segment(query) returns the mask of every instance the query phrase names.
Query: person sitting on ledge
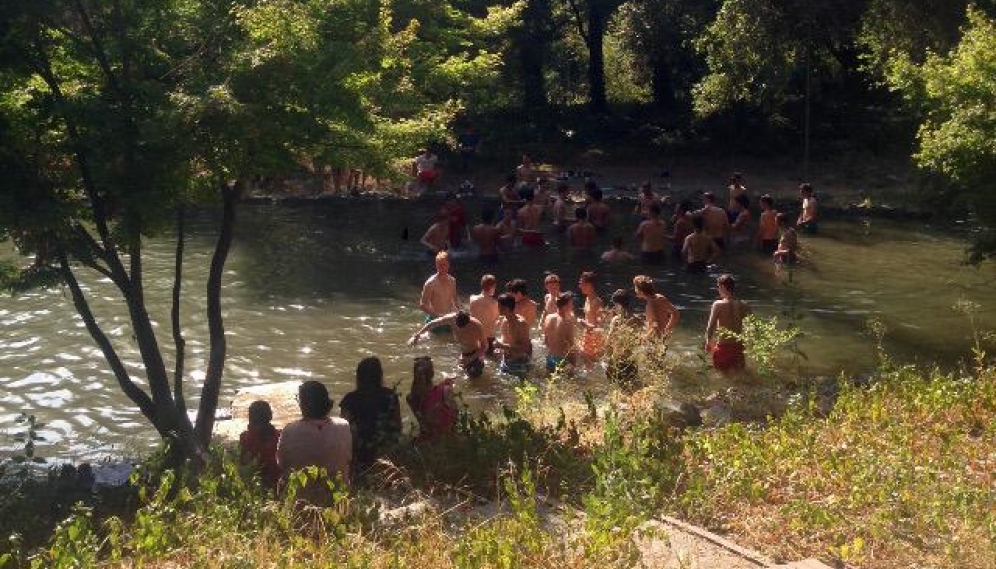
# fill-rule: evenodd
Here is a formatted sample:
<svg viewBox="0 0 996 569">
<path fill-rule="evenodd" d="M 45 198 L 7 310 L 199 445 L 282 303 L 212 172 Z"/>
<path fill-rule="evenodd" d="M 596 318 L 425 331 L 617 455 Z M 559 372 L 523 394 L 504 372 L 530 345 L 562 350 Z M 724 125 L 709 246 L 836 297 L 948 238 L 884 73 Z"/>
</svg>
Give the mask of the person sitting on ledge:
<svg viewBox="0 0 996 569">
<path fill-rule="evenodd" d="M 241 463 L 246 464 L 252 464 L 258 466 L 263 483 L 270 488 L 275 487 L 280 476 L 280 469 L 277 463 L 276 453 L 280 432 L 272 424 L 272 409 L 267 401 L 258 400 L 249 405 L 248 412 L 248 425 L 246 430 L 240 434 L 239 445 Z"/>
<path fill-rule="evenodd" d="M 276 450 L 277 462 L 283 473 L 284 478 L 293 471 L 313 466 L 323 469 L 329 477 L 348 480 L 352 455 L 352 436 L 349 423 L 345 419 L 328 417 L 334 405 L 325 386 L 318 381 L 310 380 L 301 384 L 298 391 L 298 397 L 302 418 L 286 426 L 280 436 Z M 318 505 L 330 504 L 332 496 L 326 483 L 320 480 L 311 480 L 297 493 L 298 499 Z"/>
<path fill-rule="evenodd" d="M 380 360 L 376 357 L 367 357 L 360 361 L 356 369 L 356 389 L 344 396 L 340 404 L 341 414 L 349 422 L 353 429 L 354 472 L 361 472 L 372 464 L 391 445 L 396 443 L 402 427 L 399 399 L 395 391 L 383 385 L 384 375 Z"/>
</svg>

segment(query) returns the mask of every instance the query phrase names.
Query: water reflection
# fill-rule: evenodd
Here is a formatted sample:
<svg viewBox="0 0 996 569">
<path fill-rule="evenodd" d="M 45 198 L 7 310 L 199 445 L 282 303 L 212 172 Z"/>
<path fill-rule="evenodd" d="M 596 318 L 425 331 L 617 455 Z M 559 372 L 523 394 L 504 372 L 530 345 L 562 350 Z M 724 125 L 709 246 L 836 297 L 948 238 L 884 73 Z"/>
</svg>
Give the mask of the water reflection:
<svg viewBox="0 0 996 569">
<path fill-rule="evenodd" d="M 388 384 L 407 392 L 413 355 L 432 353 L 441 372 L 457 373 L 457 349 L 439 337 L 413 348 L 404 343 L 422 320 L 416 305 L 420 286 L 433 267 L 417 241 L 437 204 L 381 201 L 354 201 L 302 206 L 249 206 L 242 208 L 235 246 L 226 272 L 223 305 L 230 344 L 222 404 L 241 386 L 313 378 L 328 382 L 337 401 L 351 387 L 355 364 L 371 353 L 382 357 Z M 889 327 L 887 346 L 899 360 L 954 362 L 967 355 L 968 328 L 950 306 L 962 296 L 983 306 L 979 319 L 984 328 L 996 326 L 996 301 L 990 267 L 979 270 L 959 265 L 963 243 L 937 234 L 886 223 L 823 223 L 823 235 L 802 241 L 811 263 L 787 278 L 776 276 L 769 261 L 753 254 L 726 261 L 710 275 L 687 275 L 670 265 L 650 272 L 683 313 L 672 353 L 698 367 L 702 334 L 718 271 L 737 273 L 742 295 L 757 313 L 790 321 L 802 328 L 803 374 L 816 375 L 867 371 L 875 362 L 864 322 L 873 315 Z M 8 427 L 21 410 L 36 413 L 46 424 L 39 455 L 80 458 L 103 452 L 120 453 L 146 448 L 155 435 L 118 389 L 114 379 L 75 312 L 68 294 L 57 289 L 28 293 L 0 300 L 0 428 Z M 555 271 L 571 289 L 581 271 L 593 267 L 600 272 L 602 297 L 619 287 L 628 287 L 641 266 L 601 268 L 591 261 L 577 262 L 554 239 L 546 251 L 517 251 L 487 269 L 469 255 L 457 253 L 452 267 L 464 299 L 476 289 L 482 272 L 494 272 L 500 284 L 519 276 L 528 280 L 538 298 L 545 270 Z M 197 393 L 206 363 L 205 283 L 212 245 L 211 219 L 195 220 L 186 260 L 182 314 L 187 342 L 188 393 Z M 172 283 L 172 244 L 166 239 L 148 243 L 147 296 L 168 363 L 172 360 L 167 301 Z M 91 275 L 83 280 L 97 316 L 141 384 L 141 371 L 125 313 L 108 283 Z M 489 375 L 460 387 L 465 402 L 484 407 L 510 394 L 515 381 Z M 635 222 L 620 211 L 616 221 L 630 244 Z M 0 436 L 0 444 L 8 451 L 17 444 Z M 481 204 L 471 204 L 473 218 Z M 401 239 L 406 227 L 411 239 Z"/>
</svg>

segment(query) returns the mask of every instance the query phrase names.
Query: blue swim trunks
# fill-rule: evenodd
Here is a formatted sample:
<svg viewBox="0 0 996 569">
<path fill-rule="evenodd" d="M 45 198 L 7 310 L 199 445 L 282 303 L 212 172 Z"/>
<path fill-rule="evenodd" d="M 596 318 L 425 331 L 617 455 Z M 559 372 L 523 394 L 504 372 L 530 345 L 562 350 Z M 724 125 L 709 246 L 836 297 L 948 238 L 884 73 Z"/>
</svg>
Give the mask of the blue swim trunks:
<svg viewBox="0 0 996 569">
<path fill-rule="evenodd" d="M 561 368 L 566 367 L 568 362 L 566 357 L 559 357 L 551 355 L 547 355 L 546 362 L 546 367 L 548 372 L 553 372 Z"/>
</svg>

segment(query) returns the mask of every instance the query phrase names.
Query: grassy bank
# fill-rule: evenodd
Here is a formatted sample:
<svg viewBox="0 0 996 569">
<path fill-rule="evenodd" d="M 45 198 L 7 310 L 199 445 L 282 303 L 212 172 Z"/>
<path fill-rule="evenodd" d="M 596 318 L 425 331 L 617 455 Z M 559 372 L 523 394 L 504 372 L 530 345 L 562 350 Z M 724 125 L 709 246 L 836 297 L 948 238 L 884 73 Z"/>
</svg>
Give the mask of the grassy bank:
<svg viewBox="0 0 996 569">
<path fill-rule="evenodd" d="M 761 423 L 733 423 L 714 428 L 677 430 L 657 404 L 664 387 L 651 385 L 632 394 L 614 390 L 594 399 L 561 386 L 540 392 L 523 390 L 519 405 L 496 418 L 463 419 L 457 439 L 431 449 L 403 445 L 379 471 L 348 492 L 343 489 L 330 509 L 301 509 L 289 498 L 274 498 L 220 452 L 198 485 L 150 469 L 135 480 L 137 491 L 114 510 L 80 507 L 58 526 L 42 549 L 8 552 L 6 566 L 77 567 L 99 564 L 114 567 L 307 567 L 629 567 L 641 556 L 632 536 L 643 521 L 668 513 L 729 534 L 733 539 L 783 560 L 808 556 L 845 561 L 857 567 L 994 567 L 996 556 L 996 367 L 951 374 L 885 365 L 869 385 L 857 387 L 843 380 L 834 410 L 826 415 L 814 397 L 799 396 L 783 416 Z M 4 517 L 19 515 L 8 507 Z"/>
</svg>

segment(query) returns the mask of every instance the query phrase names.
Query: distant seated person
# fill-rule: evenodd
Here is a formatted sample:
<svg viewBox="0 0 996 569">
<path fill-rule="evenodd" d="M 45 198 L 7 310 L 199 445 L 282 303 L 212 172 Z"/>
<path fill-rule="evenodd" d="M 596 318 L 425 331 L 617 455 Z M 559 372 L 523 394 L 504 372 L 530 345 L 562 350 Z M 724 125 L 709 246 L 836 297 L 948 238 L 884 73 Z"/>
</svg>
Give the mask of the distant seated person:
<svg viewBox="0 0 996 569">
<path fill-rule="evenodd" d="M 384 386 L 382 365 L 377 357 L 369 357 L 360 361 L 356 369 L 356 389 L 344 396 L 340 404 L 341 414 L 352 426 L 353 432 L 354 472 L 360 473 L 367 468 L 392 445 L 396 443 L 402 428 L 399 399 L 395 391 Z"/>
<path fill-rule="evenodd" d="M 418 442 L 429 442 L 450 436 L 453 433 L 458 415 L 458 410 L 452 391 L 453 384 L 451 379 L 445 379 L 437 384 L 433 384 L 434 366 L 430 356 L 420 356 L 415 358 L 411 391 L 407 398 L 407 402 L 419 425 Z"/>
<path fill-rule="evenodd" d="M 298 397 L 302 418 L 286 426 L 280 436 L 277 447 L 277 461 L 284 478 L 293 471 L 313 466 L 324 470 L 330 478 L 349 479 L 353 445 L 350 425 L 345 419 L 328 417 L 334 405 L 325 386 L 318 381 L 310 380 L 301 384 L 298 391 Z M 327 505 L 331 503 L 332 496 L 327 484 L 321 480 L 310 480 L 298 493 L 298 499 L 318 505 Z"/>
<path fill-rule="evenodd" d="M 248 425 L 247 430 L 241 433 L 239 442 L 241 463 L 257 466 L 262 480 L 267 487 L 275 487 L 280 476 L 280 469 L 277 463 L 276 453 L 280 432 L 271 424 L 272 418 L 272 410 L 267 401 L 254 401 L 248 408 Z"/>
<path fill-rule="evenodd" d="M 433 255 L 448 250 L 451 244 L 451 230 L 452 224 L 449 215 L 445 212 L 441 211 L 434 216 L 432 225 L 427 230 L 420 241 L 426 248 L 428 253 Z"/>
<path fill-rule="evenodd" d="M 798 239 L 796 231 L 792 226 L 787 215 L 783 213 L 778 213 L 777 220 L 781 233 L 777 248 L 773 255 L 774 262 L 781 265 L 791 265 L 796 263 L 798 259 Z"/>
<path fill-rule="evenodd" d="M 615 236 L 612 241 L 612 248 L 601 255 L 601 261 L 607 263 L 613 264 L 631 262 L 634 260 L 634 256 L 623 249 L 623 238 L 620 236 Z"/>
<path fill-rule="evenodd" d="M 432 152 L 431 148 L 426 147 L 423 153 L 416 157 L 414 161 L 414 175 L 417 181 L 422 187 L 423 191 L 427 191 L 433 189 L 439 176 L 438 163 L 438 157 Z"/>
<path fill-rule="evenodd" d="M 804 183 L 799 186 L 800 195 L 802 202 L 802 208 L 797 223 L 798 230 L 808 234 L 813 234 L 817 233 L 817 226 L 818 210 L 817 201 L 814 195 L 813 187 L 809 183 Z"/>
<path fill-rule="evenodd" d="M 475 131 L 472 125 L 468 124 L 464 128 L 457 140 L 458 144 L 458 150 L 461 160 L 461 170 L 467 171 L 474 158 L 475 158 L 480 144 L 480 137 Z"/>
</svg>

